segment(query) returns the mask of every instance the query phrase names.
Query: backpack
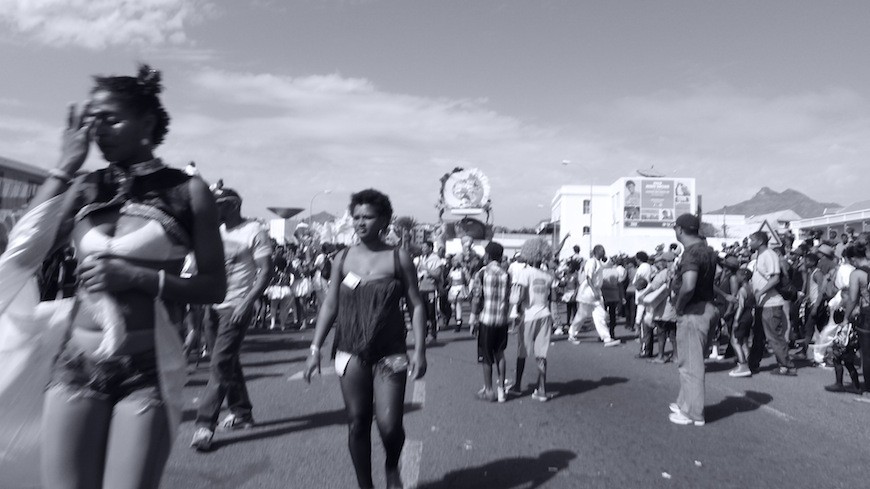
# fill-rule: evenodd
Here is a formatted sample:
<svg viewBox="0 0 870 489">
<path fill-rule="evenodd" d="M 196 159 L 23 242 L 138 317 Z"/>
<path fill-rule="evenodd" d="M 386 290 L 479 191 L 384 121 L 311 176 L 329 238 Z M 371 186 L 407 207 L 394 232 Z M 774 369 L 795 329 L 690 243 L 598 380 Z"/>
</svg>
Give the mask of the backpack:
<svg viewBox="0 0 870 489">
<path fill-rule="evenodd" d="M 782 266 L 782 260 L 780 263 L 780 268 L 779 281 L 775 288 L 775 289 L 786 301 L 793 301 L 797 300 L 799 290 L 786 269 L 786 267 Z"/>
</svg>

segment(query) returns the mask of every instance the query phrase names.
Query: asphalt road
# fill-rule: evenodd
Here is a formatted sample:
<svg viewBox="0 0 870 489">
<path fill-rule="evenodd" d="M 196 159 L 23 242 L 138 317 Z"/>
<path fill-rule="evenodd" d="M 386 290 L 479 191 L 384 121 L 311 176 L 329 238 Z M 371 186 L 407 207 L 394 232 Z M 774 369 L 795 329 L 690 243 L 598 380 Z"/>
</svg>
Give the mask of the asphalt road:
<svg viewBox="0 0 870 489">
<path fill-rule="evenodd" d="M 475 342 L 468 332 L 442 332 L 438 343 L 428 349 L 429 372 L 422 381 L 407 383 L 405 424 L 407 439 L 401 467 L 406 486 L 429 489 L 492 488 L 856 488 L 870 485 L 870 402 L 854 395 L 826 393 L 822 387 L 833 381 L 833 371 L 809 367 L 801 368 L 797 378 L 780 378 L 764 372 L 750 378 L 729 378 L 730 362 L 708 363 L 706 427 L 678 426 L 668 422 L 668 404 L 676 399 L 679 379 L 674 364 L 658 365 L 634 358 L 638 344 L 620 327 L 625 343 L 617 348 L 604 348 L 590 332 L 578 346 L 557 337 L 550 349 L 549 389 L 556 396 L 546 404 L 519 396 L 503 404 L 478 402 L 473 395 L 482 384 L 481 369 L 476 362 Z M 323 375 L 308 385 L 300 379 L 311 331 L 279 333 L 252 332 L 244 344 L 243 361 L 258 426 L 244 431 L 216 434 L 214 450 L 202 454 L 189 449 L 196 400 L 208 377 L 207 366 L 193 367 L 186 393 L 188 409 L 162 487 L 179 489 L 284 488 L 355 488 L 356 484 L 347 448 L 344 412 L 337 378 L 325 360 Z M 383 454 L 375 429 L 373 456 L 376 483 L 383 487 Z M 512 336 L 508 349 L 509 376 L 513 376 L 516 338 Z M 532 382 L 533 364 L 528 363 L 525 383 Z M 762 369 L 772 365 L 772 356 L 763 362 Z"/>
</svg>

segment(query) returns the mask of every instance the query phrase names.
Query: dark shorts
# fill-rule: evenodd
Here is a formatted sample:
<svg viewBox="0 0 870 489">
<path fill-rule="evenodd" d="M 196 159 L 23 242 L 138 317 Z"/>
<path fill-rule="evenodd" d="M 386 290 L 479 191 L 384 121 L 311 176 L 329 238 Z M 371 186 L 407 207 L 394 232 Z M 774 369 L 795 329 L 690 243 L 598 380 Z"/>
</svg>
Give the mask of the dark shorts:
<svg viewBox="0 0 870 489">
<path fill-rule="evenodd" d="M 659 329 L 660 332 L 665 332 L 669 331 L 676 330 L 676 321 L 670 321 L 654 320 L 653 322 L 655 327 Z"/>
<path fill-rule="evenodd" d="M 737 323 L 734 328 L 732 334 L 737 341 L 747 340 L 750 336 L 754 319 L 752 314 L 745 314 Z"/>
<path fill-rule="evenodd" d="M 90 358 L 79 348 L 68 343 L 63 348 L 52 367 L 49 388 L 61 386 L 71 389 L 86 397 L 108 401 L 114 403 L 135 393 L 139 395 L 144 394 L 158 401 L 160 394 L 156 356 L 154 351 L 128 356 L 119 356 L 106 360 L 96 361 Z"/>
<path fill-rule="evenodd" d="M 489 364 L 495 363 L 497 354 L 506 351 L 508 340 L 508 326 L 494 326 L 480 325 L 478 333 L 478 351 L 479 361 Z"/>
</svg>

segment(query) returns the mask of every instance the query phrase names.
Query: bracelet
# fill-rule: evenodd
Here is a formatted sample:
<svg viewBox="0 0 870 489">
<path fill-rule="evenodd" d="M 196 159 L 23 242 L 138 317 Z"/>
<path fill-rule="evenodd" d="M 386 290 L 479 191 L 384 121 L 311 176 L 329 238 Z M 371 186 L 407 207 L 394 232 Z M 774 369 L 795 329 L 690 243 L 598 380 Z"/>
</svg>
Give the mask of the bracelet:
<svg viewBox="0 0 870 489">
<path fill-rule="evenodd" d="M 156 298 L 162 298 L 164 288 L 165 284 L 165 270 L 161 269 L 157 273 L 158 278 L 158 282 L 157 293 Z"/>
<path fill-rule="evenodd" d="M 320 347 L 317 346 L 313 344 L 310 347 L 310 354 L 313 355 L 318 355 L 319 357 L 320 351 Z"/>
<path fill-rule="evenodd" d="M 68 185 L 70 185 L 74 177 L 67 172 L 58 168 L 53 168 L 48 171 L 49 177 L 54 178 L 59 180 L 63 183 Z"/>
</svg>

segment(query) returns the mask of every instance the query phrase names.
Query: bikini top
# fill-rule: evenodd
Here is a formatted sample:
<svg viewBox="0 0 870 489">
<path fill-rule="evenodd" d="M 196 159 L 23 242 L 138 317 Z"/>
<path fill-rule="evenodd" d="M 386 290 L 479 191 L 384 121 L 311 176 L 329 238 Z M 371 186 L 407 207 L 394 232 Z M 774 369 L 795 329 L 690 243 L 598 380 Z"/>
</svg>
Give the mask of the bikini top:
<svg viewBox="0 0 870 489">
<path fill-rule="evenodd" d="M 82 178 L 76 198 L 76 208 L 80 209 L 72 221 L 72 237 L 80 258 L 99 252 L 107 252 L 116 256 L 145 261 L 159 261 L 182 260 L 191 249 L 192 214 L 188 184 L 191 177 L 182 171 L 168 168 L 158 159 L 133 165 L 126 170 L 113 166 L 90 173 Z M 111 236 L 92 226 L 88 217 L 96 212 L 116 209 L 119 215 L 142 219 L 142 224 L 133 231 L 119 236 Z"/>
<path fill-rule="evenodd" d="M 188 247 L 174 243 L 161 224 L 157 221 L 147 220 L 134 231 L 120 236 L 111 236 L 104 233 L 98 228 L 81 225 L 77 225 L 74 234 L 75 245 L 80 257 L 86 256 L 102 252 L 106 252 L 114 256 L 139 260 L 161 262 L 184 259 L 188 252 Z"/>
</svg>

